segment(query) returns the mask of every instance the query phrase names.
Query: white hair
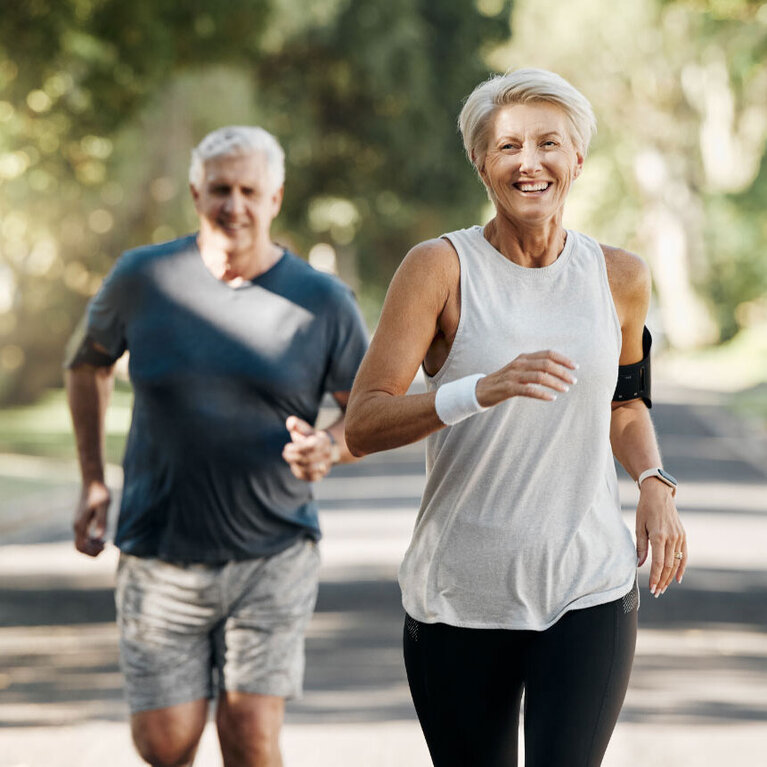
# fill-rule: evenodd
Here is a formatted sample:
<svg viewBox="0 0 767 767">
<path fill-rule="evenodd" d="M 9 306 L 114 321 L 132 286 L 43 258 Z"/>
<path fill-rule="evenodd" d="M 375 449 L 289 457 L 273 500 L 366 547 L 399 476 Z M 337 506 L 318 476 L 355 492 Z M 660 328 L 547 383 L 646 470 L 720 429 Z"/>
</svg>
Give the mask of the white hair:
<svg viewBox="0 0 767 767">
<path fill-rule="evenodd" d="M 590 102 L 575 88 L 561 76 L 546 70 L 530 68 L 525 68 L 492 77 L 477 86 L 466 100 L 460 114 L 458 123 L 467 156 L 477 170 L 482 167 L 487 149 L 487 134 L 490 121 L 497 108 L 508 105 L 536 102 L 553 104 L 564 111 L 572 130 L 571 138 L 581 152 L 586 155 L 592 137 L 596 131 L 596 119 Z"/>
<path fill-rule="evenodd" d="M 189 172 L 189 183 L 198 190 L 204 181 L 204 163 L 215 157 L 237 156 L 260 154 L 266 163 L 267 172 L 275 189 L 279 189 L 284 184 L 284 151 L 274 136 L 260 127 L 244 126 L 227 126 L 216 130 L 206 135 L 192 151 Z"/>
</svg>

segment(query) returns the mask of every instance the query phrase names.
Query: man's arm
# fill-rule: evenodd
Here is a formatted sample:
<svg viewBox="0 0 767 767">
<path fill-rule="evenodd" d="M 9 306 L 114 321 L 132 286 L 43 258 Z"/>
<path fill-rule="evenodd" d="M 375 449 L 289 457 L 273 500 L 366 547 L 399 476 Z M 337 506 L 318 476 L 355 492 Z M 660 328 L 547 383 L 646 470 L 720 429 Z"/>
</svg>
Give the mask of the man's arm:
<svg viewBox="0 0 767 767">
<path fill-rule="evenodd" d="M 334 423 L 322 430 L 317 430 L 309 424 L 296 416 L 290 416 L 285 423 L 292 441 L 284 446 L 282 455 L 296 477 L 308 481 L 316 481 L 323 478 L 336 463 L 347 463 L 359 460 L 349 451 L 345 438 L 345 414 L 350 392 L 333 392 L 333 397 L 341 409 L 341 415 Z"/>
<path fill-rule="evenodd" d="M 75 548 L 79 551 L 95 558 L 103 549 L 107 515 L 111 497 L 104 480 L 105 415 L 114 383 L 114 366 L 99 366 L 83 363 L 67 370 L 65 376 L 68 401 L 72 418 L 82 478 L 82 488 L 73 523 Z"/>
</svg>

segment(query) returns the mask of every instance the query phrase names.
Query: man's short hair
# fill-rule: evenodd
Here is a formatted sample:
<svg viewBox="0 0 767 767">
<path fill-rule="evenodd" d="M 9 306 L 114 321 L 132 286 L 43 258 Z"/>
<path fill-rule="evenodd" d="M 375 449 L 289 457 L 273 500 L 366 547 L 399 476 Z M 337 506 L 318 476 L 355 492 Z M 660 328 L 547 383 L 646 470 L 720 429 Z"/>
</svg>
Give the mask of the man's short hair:
<svg viewBox="0 0 767 767">
<path fill-rule="evenodd" d="M 284 164 L 284 151 L 274 136 L 262 128 L 253 126 L 226 126 L 207 134 L 192 151 L 189 172 L 189 182 L 195 189 L 199 189 L 204 180 L 204 163 L 213 158 L 259 154 L 264 158 L 269 176 L 275 190 L 283 186 L 285 173 Z"/>
<path fill-rule="evenodd" d="M 466 100 L 459 116 L 459 127 L 468 158 L 478 171 L 483 165 L 487 149 L 487 132 L 490 121 L 495 112 L 503 106 L 538 102 L 552 104 L 563 110 L 571 127 L 571 139 L 585 157 L 592 137 L 596 130 L 596 119 L 590 103 L 576 88 L 559 75 L 543 69 L 525 68 L 492 77 L 477 86 Z"/>
</svg>

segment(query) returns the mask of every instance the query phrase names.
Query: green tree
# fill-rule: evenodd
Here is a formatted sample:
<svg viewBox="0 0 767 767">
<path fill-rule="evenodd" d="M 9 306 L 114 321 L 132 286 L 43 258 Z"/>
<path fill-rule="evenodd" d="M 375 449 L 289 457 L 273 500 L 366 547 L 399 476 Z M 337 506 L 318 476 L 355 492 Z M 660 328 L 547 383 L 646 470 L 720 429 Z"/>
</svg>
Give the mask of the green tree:
<svg viewBox="0 0 767 767">
<path fill-rule="evenodd" d="M 195 0 L 181 4 L 171 0 L 27 0 L 4 8 L 0 37 L 0 315 L 0 401 L 25 401 L 59 380 L 62 349 L 85 305 L 119 250 L 149 240 L 172 236 L 193 223 L 181 178 L 190 147 L 208 130 L 230 122 L 258 121 L 281 138 L 288 154 L 286 205 L 279 224 L 285 236 L 303 252 L 320 240 L 335 248 L 344 271 L 380 292 L 407 248 L 417 240 L 474 219 L 485 198 L 463 158 L 454 125 L 461 100 L 487 72 L 483 52 L 509 39 L 509 1 L 479 0 L 473 3 L 439 3 L 417 0 L 230 0 L 217 4 Z"/>
<path fill-rule="evenodd" d="M 565 6 L 552 0 L 519 0 L 513 16 L 515 39 L 493 59 L 497 67 L 539 65 L 559 72 L 588 95 L 599 118 L 599 132 L 584 173 L 573 191 L 573 221 L 607 241 L 637 250 L 651 263 L 661 319 L 672 345 L 683 348 L 730 337 L 738 329 L 737 306 L 767 292 L 767 260 L 762 257 L 767 241 L 764 219 L 753 216 L 764 198 L 759 175 L 767 137 L 767 4 L 742 0 L 624 0 L 618 13 L 607 13 L 601 0 L 575 0 Z"/>
</svg>

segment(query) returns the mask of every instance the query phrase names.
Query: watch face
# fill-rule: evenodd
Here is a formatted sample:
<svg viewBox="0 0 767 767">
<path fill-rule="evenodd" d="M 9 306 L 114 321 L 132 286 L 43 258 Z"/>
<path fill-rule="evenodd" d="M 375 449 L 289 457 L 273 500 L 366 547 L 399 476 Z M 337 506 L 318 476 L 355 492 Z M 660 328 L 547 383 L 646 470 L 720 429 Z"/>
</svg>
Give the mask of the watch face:
<svg viewBox="0 0 767 767">
<path fill-rule="evenodd" d="M 661 477 L 674 486 L 678 485 L 677 479 L 663 469 L 658 469 L 658 472 Z"/>
</svg>

